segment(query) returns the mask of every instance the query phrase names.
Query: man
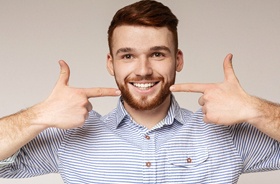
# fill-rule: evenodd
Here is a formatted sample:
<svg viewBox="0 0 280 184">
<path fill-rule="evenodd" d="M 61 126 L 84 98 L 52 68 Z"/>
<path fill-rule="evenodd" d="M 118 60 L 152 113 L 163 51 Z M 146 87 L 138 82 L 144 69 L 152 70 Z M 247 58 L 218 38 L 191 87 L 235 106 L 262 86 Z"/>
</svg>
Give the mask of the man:
<svg viewBox="0 0 280 184">
<path fill-rule="evenodd" d="M 1 153 L 1 177 L 29 177 L 59 171 L 65 183 L 222 183 L 236 183 L 240 173 L 279 169 L 279 115 L 280 109 L 279 105 L 250 96 L 241 88 L 233 71 L 231 62 L 232 58 L 231 53 L 226 57 L 224 63 L 225 81 L 220 84 L 178 84 L 174 85 L 176 73 L 181 71 L 183 67 L 183 52 L 178 49 L 177 30 L 177 19 L 168 8 L 159 3 L 152 1 L 140 1 L 118 11 L 112 21 L 108 31 L 108 37 L 110 52 L 107 57 L 107 66 L 109 73 L 115 77 L 119 90 L 111 88 L 83 89 L 72 88 L 68 86 L 70 71 L 65 61 L 60 61 L 61 71 L 60 77 L 52 93 L 45 101 L 19 113 L 0 119 Z M 199 92 L 203 94 L 199 101 L 202 109 L 194 113 L 179 107 L 171 91 Z M 121 94 L 121 98 L 116 109 L 102 117 L 96 112 L 92 111 L 92 107 L 87 98 L 101 96 L 117 96 Z"/>
</svg>

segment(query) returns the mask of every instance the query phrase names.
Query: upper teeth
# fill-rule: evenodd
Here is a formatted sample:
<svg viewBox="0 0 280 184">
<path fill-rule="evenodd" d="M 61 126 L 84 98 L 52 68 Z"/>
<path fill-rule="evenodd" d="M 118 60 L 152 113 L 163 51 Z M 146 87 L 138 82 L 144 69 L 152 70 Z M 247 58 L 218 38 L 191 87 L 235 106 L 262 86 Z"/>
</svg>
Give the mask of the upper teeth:
<svg viewBox="0 0 280 184">
<path fill-rule="evenodd" d="M 151 87 L 155 85 L 155 83 L 134 83 L 134 87 L 135 86 L 139 88 L 147 88 Z"/>
</svg>

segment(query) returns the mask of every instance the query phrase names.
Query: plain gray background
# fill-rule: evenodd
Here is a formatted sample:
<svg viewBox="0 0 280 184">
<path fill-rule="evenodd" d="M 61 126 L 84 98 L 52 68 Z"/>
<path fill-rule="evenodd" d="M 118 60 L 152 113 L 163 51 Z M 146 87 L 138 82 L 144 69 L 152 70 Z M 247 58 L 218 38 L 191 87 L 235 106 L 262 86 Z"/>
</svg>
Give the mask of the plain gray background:
<svg viewBox="0 0 280 184">
<path fill-rule="evenodd" d="M 70 65 L 71 71 L 70 85 L 77 87 L 116 87 L 114 80 L 106 71 L 106 55 L 108 51 L 107 42 L 107 28 L 114 13 L 120 8 L 135 1 L 125 0 L 31 0 L 0 0 L 0 83 L 1 87 L 0 104 L 0 116 L 7 115 L 42 101 L 49 95 L 58 78 L 59 70 L 58 60 L 63 59 Z M 279 103 L 280 90 L 279 83 L 280 75 L 279 71 L 280 67 L 280 19 L 280 0 L 213 0 L 209 1 L 203 0 L 162 0 L 162 2 L 170 7 L 179 19 L 179 47 L 184 51 L 185 65 L 183 71 L 177 74 L 177 82 L 219 82 L 223 80 L 222 62 L 227 53 L 234 53 L 233 62 L 236 74 L 245 90 L 250 93 Z M 276 184 L 280 178 L 280 171 L 263 173 L 247 174 L 241 176 L 239 184 L 252 183 L 258 184 L 265 183 Z M 51 174 L 29 179 L 8 180 L 0 179 L 0 184 L 36 184 L 63 183 L 58 174 Z M 117 98 L 108 97 L 91 99 L 94 109 L 104 115 L 116 106 Z M 196 94 L 176 93 L 176 97 L 181 106 L 194 111 L 199 108 L 197 101 L 200 95 Z"/>
</svg>

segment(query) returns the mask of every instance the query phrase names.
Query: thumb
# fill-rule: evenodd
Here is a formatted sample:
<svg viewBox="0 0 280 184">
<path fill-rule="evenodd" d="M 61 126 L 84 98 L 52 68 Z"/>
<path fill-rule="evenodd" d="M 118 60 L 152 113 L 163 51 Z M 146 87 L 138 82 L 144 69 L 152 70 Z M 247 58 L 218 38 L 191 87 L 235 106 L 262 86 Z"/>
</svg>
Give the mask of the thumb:
<svg viewBox="0 0 280 184">
<path fill-rule="evenodd" d="M 60 85 L 68 85 L 70 74 L 70 69 L 68 65 L 65 61 L 61 60 L 59 61 L 60 69 L 60 74 L 57 84 Z"/>
<path fill-rule="evenodd" d="M 224 60 L 223 66 L 224 72 L 224 74 L 225 80 L 230 81 L 236 81 L 237 79 L 236 75 L 235 75 L 233 67 L 232 62 L 233 55 L 232 54 L 228 54 Z"/>
</svg>

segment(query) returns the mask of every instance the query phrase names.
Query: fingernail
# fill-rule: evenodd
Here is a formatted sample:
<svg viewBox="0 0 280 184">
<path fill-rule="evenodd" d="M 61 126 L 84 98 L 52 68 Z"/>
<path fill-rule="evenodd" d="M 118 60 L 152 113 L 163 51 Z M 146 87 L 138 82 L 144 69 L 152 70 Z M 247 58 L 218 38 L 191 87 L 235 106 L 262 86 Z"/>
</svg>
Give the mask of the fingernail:
<svg viewBox="0 0 280 184">
<path fill-rule="evenodd" d="M 170 91 L 172 91 L 176 88 L 173 86 L 172 86 L 170 87 Z"/>
<path fill-rule="evenodd" d="M 231 53 L 229 60 L 230 58 L 231 63 L 232 62 L 233 56 Z"/>
<path fill-rule="evenodd" d="M 116 90 L 116 94 L 119 95 L 121 95 L 121 91 L 120 90 Z"/>
</svg>

